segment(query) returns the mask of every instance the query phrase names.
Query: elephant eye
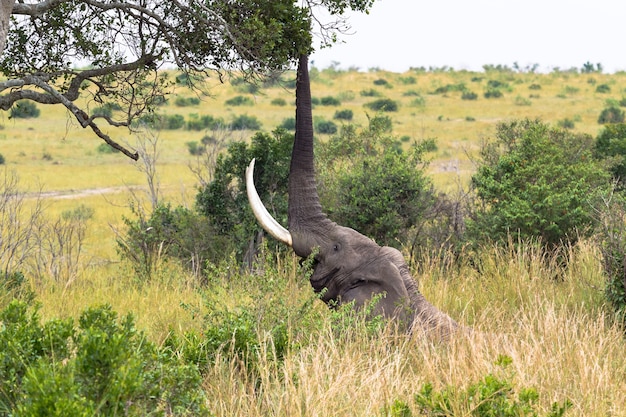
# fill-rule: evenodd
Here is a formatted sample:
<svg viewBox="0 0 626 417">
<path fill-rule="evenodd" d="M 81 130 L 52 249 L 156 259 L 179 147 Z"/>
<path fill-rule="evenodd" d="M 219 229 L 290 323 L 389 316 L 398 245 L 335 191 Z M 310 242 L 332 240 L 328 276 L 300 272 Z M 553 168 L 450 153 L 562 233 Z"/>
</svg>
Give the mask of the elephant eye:
<svg viewBox="0 0 626 417">
<path fill-rule="evenodd" d="M 338 252 L 340 249 L 340 245 L 338 244 L 334 244 L 333 246 L 333 250 L 334 252 Z"/>
</svg>

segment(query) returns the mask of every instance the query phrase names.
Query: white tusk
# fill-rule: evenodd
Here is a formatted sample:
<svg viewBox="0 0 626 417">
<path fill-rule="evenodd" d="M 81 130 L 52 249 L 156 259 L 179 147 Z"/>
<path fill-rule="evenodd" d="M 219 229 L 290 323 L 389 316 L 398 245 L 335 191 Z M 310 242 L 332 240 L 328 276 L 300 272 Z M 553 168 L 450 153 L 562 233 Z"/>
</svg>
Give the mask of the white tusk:
<svg viewBox="0 0 626 417">
<path fill-rule="evenodd" d="M 276 221 L 267 210 L 263 204 L 254 186 L 253 175 L 255 160 L 253 158 L 246 171 L 246 185 L 247 195 L 253 212 L 258 221 L 263 228 L 276 239 L 292 247 L 292 238 L 290 232 Z"/>
</svg>

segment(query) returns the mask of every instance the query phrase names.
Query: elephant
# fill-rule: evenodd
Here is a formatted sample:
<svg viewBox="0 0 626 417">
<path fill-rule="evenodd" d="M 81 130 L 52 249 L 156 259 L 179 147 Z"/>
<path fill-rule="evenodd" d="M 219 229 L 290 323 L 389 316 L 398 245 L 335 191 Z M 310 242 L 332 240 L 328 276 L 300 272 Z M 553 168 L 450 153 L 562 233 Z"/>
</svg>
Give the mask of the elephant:
<svg viewBox="0 0 626 417">
<path fill-rule="evenodd" d="M 254 186 L 253 174 L 255 161 L 253 159 L 246 171 L 246 189 L 251 208 L 261 226 L 278 240 L 292 247 L 297 256 L 307 258 L 314 253 L 312 273 L 310 283 L 321 299 L 331 307 L 353 302 L 356 309 L 362 309 L 376 296 L 376 302 L 370 306 L 369 315 L 379 315 L 397 321 L 401 327 L 412 333 L 417 331 L 434 332 L 447 339 L 460 327 L 454 320 L 427 301 L 420 292 L 400 251 L 391 247 L 380 246 L 371 239 L 350 228 L 339 225 L 329 219 L 322 209 L 315 181 L 311 95 L 308 68 L 308 56 L 304 55 L 299 58 L 296 85 L 296 129 L 290 167 L 288 190 L 288 228 L 285 228 L 272 217 L 262 203 Z"/>
</svg>

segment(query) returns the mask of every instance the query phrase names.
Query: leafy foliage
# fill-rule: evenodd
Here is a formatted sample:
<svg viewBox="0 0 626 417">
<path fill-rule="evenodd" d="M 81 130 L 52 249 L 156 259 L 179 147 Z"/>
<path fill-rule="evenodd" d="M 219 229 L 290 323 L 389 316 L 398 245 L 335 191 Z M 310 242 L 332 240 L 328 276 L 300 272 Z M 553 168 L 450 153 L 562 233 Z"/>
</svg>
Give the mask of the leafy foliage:
<svg viewBox="0 0 626 417">
<path fill-rule="evenodd" d="M 606 187 L 608 183 L 607 173 L 602 165 L 592 158 L 592 139 L 588 136 L 554 128 L 537 120 L 525 120 L 502 123 L 497 126 L 496 140 L 484 146 L 481 151 L 481 160 L 477 172 L 472 178 L 472 186 L 481 202 L 468 225 L 469 239 L 505 241 L 510 233 L 523 239 L 539 238 L 542 243 L 552 248 L 565 241 L 574 242 L 578 236 L 587 235 L 594 223 L 591 204 L 598 191 Z"/>
<path fill-rule="evenodd" d="M 39 117 L 40 111 L 37 107 L 35 103 L 26 100 L 22 100 L 17 102 L 11 107 L 10 114 L 10 118 L 34 118 Z"/>
<path fill-rule="evenodd" d="M 286 224 L 287 216 L 287 189 L 293 134 L 280 129 L 270 134 L 259 132 L 252 137 L 250 146 L 243 142 L 232 143 L 228 148 L 227 154 L 223 154 L 218 157 L 214 174 L 214 180 L 197 194 L 196 199 L 198 210 L 206 216 L 220 235 L 227 236 L 235 242 L 239 253 L 245 252 L 249 242 L 262 230 L 250 210 L 245 188 L 245 171 L 252 159 L 256 158 L 255 173 L 255 184 L 261 198 L 272 215 L 282 224 Z"/>
<path fill-rule="evenodd" d="M 626 179 L 626 124 L 619 123 L 605 125 L 603 129 L 597 137 L 594 147 L 594 155 L 598 158 L 604 159 L 609 158 L 611 162 L 610 169 L 614 179 L 622 188 Z"/>
<path fill-rule="evenodd" d="M 40 324 L 37 308 L 30 310 L 25 303 L 15 301 L 0 312 L 0 412 L 4 415 L 124 415 L 135 416 L 160 415 L 165 408 L 178 415 L 210 415 L 205 407 L 200 375 L 196 367 L 182 362 L 173 351 L 157 347 L 135 328 L 132 316 L 121 318 L 107 306 L 86 309 L 82 314 L 76 327 L 71 319 L 55 320 Z"/>
<path fill-rule="evenodd" d="M 233 117 L 231 124 L 231 129 L 236 130 L 257 130 L 261 129 L 261 122 L 254 116 L 249 116 L 246 114 Z"/>
<path fill-rule="evenodd" d="M 625 119 L 625 112 L 616 106 L 610 106 L 603 109 L 598 119 L 598 123 L 602 124 L 623 123 Z"/>
<path fill-rule="evenodd" d="M 415 395 L 415 401 L 420 409 L 420 415 L 435 416 L 451 416 L 456 415 L 453 404 L 460 404 L 464 405 L 464 410 L 458 410 L 459 414 L 463 415 L 480 417 L 489 416 L 510 417 L 529 416 L 537 416 L 537 402 L 540 397 L 535 388 L 523 388 L 516 394 L 515 389 L 510 380 L 512 375 L 499 376 L 492 374 L 488 374 L 481 380 L 472 384 L 465 390 L 461 391 L 455 387 L 446 387 L 439 391 L 435 390 L 432 384 L 428 383 L 424 384 L 420 392 Z M 566 400 L 561 404 L 554 402 L 549 417 L 562 417 L 571 406 L 570 400 Z M 512 361 L 507 357 L 500 357 L 498 361 L 503 369 Z M 405 410 L 404 414 L 397 415 L 407 415 Z"/>
<path fill-rule="evenodd" d="M 394 112 L 398 110 L 398 105 L 396 101 L 386 98 L 382 98 L 366 104 L 364 105 L 374 111 Z"/>
<path fill-rule="evenodd" d="M 130 207 L 136 218 L 123 218 L 126 228 L 125 233 L 117 237 L 117 247 L 120 257 L 130 262 L 139 278 L 145 280 L 150 279 L 159 265 L 169 256 L 180 260 L 185 267 L 199 275 L 207 261 L 217 262 L 228 250 L 228 241 L 219 235 L 205 217 L 181 206 L 172 209 L 169 204 L 161 204 L 156 207 L 149 217 L 137 206 Z"/>
<path fill-rule="evenodd" d="M 425 175 L 423 159 L 424 150 L 420 146 L 414 145 L 409 152 L 403 152 L 399 143 L 394 137 L 387 134 L 388 130 L 385 116 L 378 116 L 370 119 L 370 126 L 359 133 L 350 125 L 344 127 L 340 136 L 333 138 L 326 143 L 318 143 L 320 182 L 322 205 L 333 219 L 339 223 L 353 228 L 375 239 L 379 244 L 397 246 L 406 239 L 412 227 L 421 222 L 434 200 L 432 185 Z"/>
</svg>

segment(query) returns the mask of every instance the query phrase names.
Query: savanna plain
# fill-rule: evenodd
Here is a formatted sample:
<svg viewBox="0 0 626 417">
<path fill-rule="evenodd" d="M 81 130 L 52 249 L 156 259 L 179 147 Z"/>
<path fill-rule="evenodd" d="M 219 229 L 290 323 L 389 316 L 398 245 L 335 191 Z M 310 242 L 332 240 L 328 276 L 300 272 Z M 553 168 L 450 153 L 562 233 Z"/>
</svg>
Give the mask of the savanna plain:
<svg viewBox="0 0 626 417">
<path fill-rule="evenodd" d="M 428 301 L 475 331 L 443 342 L 418 334 L 407 336 L 384 324 L 373 330 L 371 323 L 331 311 L 314 295 L 293 253 L 264 251 L 253 274 L 243 271 L 237 258 L 207 267 L 200 279 L 172 260 L 163 259 L 150 280 L 139 280 L 131 266 L 118 255 L 116 240 L 125 227 L 123 217 L 133 218 L 132 206 L 150 207 L 146 176 L 141 162 L 133 162 L 120 154 L 103 151 L 99 138 L 75 125 L 63 108 L 39 106 L 41 115 L 33 119 L 1 117 L 0 150 L 7 175 L 16 175 L 27 206 L 41 200 L 46 218 L 52 220 L 79 208 L 89 211 L 83 243 L 71 274 L 25 273 L 33 304 L 38 303 L 42 322 L 58 318 L 78 318 L 86 308 L 106 304 L 120 315 L 132 314 L 146 339 L 162 347 L 171 338 L 202 337 L 215 311 L 252 312 L 253 349 L 232 347 L 199 364 L 206 407 L 215 416 L 298 416 L 529 415 L 511 406 L 511 414 L 476 414 L 480 406 L 471 388 L 505 380 L 480 402 L 488 405 L 503 397 L 512 403 L 528 402 L 536 415 L 556 414 L 555 405 L 568 404 L 565 416 L 626 416 L 626 342 L 623 329 L 613 323 L 611 306 L 606 305 L 600 252 L 595 242 L 584 240 L 558 254 L 568 262 L 550 262 L 549 255 L 533 245 L 485 248 L 479 255 L 481 267 L 460 261 L 453 269 L 444 264 L 445 256 L 420 260 L 413 273 Z M 466 190 L 475 167 L 473 162 L 482 143 L 494 135 L 496 122 L 522 118 L 538 119 L 596 136 L 602 127 L 597 122 L 602 109 L 626 97 L 626 75 L 561 71 L 544 74 L 508 71 L 411 71 L 400 74 L 371 69 L 365 72 L 311 69 L 313 98 L 335 97 L 335 105 L 316 104 L 313 116 L 331 121 L 338 110 L 353 110 L 353 124 L 365 126 L 376 111 L 363 106 L 377 98 L 390 98 L 398 104 L 397 111 L 384 113 L 392 119 L 394 135 L 406 141 L 435 139 L 437 147 L 428 154 L 428 174 L 437 188 L 450 194 Z M 229 121 L 241 114 L 257 117 L 264 131 L 272 131 L 294 115 L 293 71 L 277 82 L 252 88 L 234 78 L 222 83 L 217 75 L 204 80 L 205 95 L 174 83 L 175 91 L 157 111 L 189 120 L 207 115 Z M 193 169 L 199 159 L 190 153 L 190 142 L 200 143 L 207 133 L 183 128 L 134 133 L 118 128 L 107 131 L 116 140 L 133 148 L 148 135 L 157 142 L 156 179 L 161 201 L 193 208 L 200 180 Z M 417 398 L 433 397 L 441 392 L 445 412 L 430 411 Z M 279 350 L 274 329 L 279 320 L 289 342 Z M 229 140 L 249 140 L 255 131 L 236 131 Z M 8 305 L 13 293 L 0 287 L 0 307 Z M 502 97 L 484 98 L 490 84 L 499 86 Z M 249 98 L 227 106 L 226 101 L 238 96 Z M 176 98 L 197 98 L 180 107 Z M 476 98 L 461 97 L 468 91 L 476 93 Z M 331 135 L 317 134 L 322 141 Z"/>
</svg>

